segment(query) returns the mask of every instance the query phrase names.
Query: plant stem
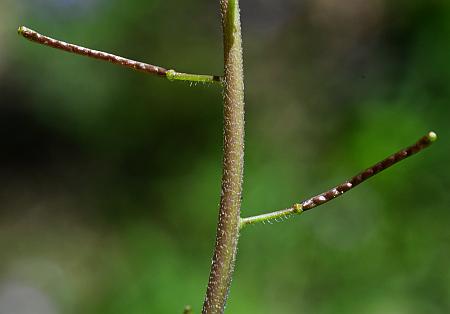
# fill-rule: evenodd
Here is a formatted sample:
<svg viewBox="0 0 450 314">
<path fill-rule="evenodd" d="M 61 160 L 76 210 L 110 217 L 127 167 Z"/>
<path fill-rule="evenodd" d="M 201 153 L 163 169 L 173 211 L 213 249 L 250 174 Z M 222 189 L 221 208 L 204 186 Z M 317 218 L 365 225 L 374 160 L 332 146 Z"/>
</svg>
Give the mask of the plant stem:
<svg viewBox="0 0 450 314">
<path fill-rule="evenodd" d="M 240 224 L 241 229 L 246 226 L 252 224 L 269 221 L 276 219 L 281 218 L 295 214 L 300 214 L 303 212 L 328 202 L 348 191 L 371 177 L 388 168 L 400 161 L 419 152 L 432 144 L 437 139 L 437 135 L 433 132 L 430 132 L 421 138 L 414 144 L 395 153 L 374 165 L 359 173 L 343 183 L 325 192 L 305 200 L 299 204 L 294 204 L 292 207 L 266 214 L 249 217 L 241 219 Z"/>
<path fill-rule="evenodd" d="M 210 314 L 223 313 L 225 307 L 233 273 L 239 234 L 240 209 L 243 177 L 244 155 L 244 88 L 241 28 L 238 0 L 220 0 L 222 18 L 224 53 L 224 140 L 223 172 L 222 177 L 220 206 L 215 246 L 210 275 L 202 312 L 204 314 Z"/>
<path fill-rule="evenodd" d="M 55 39 L 41 34 L 24 26 L 18 27 L 18 33 L 24 37 L 34 42 L 65 51 L 109 62 L 136 70 L 164 77 L 171 81 L 177 80 L 184 81 L 206 83 L 217 83 L 221 84 L 221 76 L 191 74 L 179 72 L 170 69 L 166 69 L 162 67 L 128 59 L 108 53 L 87 48 Z"/>
<path fill-rule="evenodd" d="M 278 221 L 278 219 L 283 219 L 295 214 L 301 215 L 303 211 L 301 204 L 294 204 L 292 207 L 272 212 L 264 214 L 243 218 L 241 218 L 240 223 L 240 230 L 247 226 L 252 224 L 269 222 L 270 224 L 273 220 Z"/>
</svg>

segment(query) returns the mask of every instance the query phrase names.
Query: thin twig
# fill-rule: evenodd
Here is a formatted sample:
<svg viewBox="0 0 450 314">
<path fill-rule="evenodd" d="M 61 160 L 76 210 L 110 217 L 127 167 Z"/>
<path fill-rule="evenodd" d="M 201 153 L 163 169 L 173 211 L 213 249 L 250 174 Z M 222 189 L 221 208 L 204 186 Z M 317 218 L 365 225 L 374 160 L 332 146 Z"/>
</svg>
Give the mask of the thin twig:
<svg viewBox="0 0 450 314">
<path fill-rule="evenodd" d="M 221 76 L 191 74 L 179 72 L 161 67 L 125 58 L 108 53 L 87 48 L 48 37 L 28 28 L 24 26 L 18 27 L 18 33 L 31 41 L 68 52 L 77 54 L 109 62 L 136 70 L 164 77 L 172 81 L 176 80 L 193 82 L 210 83 L 221 83 Z"/>
<path fill-rule="evenodd" d="M 274 219 L 281 218 L 295 214 L 300 214 L 303 212 L 328 202 L 332 200 L 355 187 L 371 177 L 386 169 L 400 161 L 419 152 L 432 144 L 437 139 L 437 135 L 433 132 L 430 132 L 421 138 L 413 145 L 403 149 L 361 172 L 343 183 L 327 191 L 306 200 L 300 203 L 294 204 L 292 207 L 266 214 L 249 217 L 245 218 L 241 218 L 240 225 L 240 229 L 248 225 L 266 221 L 270 221 Z"/>
</svg>

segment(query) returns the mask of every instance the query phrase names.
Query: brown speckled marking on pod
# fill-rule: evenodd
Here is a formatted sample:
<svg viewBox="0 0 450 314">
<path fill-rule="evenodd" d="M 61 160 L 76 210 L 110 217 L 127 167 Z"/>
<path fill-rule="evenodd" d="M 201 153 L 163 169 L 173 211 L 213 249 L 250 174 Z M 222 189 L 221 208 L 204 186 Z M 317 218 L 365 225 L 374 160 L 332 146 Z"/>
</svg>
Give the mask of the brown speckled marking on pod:
<svg viewBox="0 0 450 314">
<path fill-rule="evenodd" d="M 22 26 L 18 30 L 19 34 L 28 39 L 34 42 L 65 51 L 97 59 L 106 61 L 143 72 L 155 74 L 161 76 L 165 76 L 168 70 L 162 67 L 144 63 L 125 58 L 101 51 L 99 51 L 68 43 L 40 34 L 28 28 Z"/>
<path fill-rule="evenodd" d="M 330 190 L 306 200 L 302 202 L 302 207 L 304 211 L 306 211 L 323 204 L 339 196 L 373 176 L 402 160 L 416 153 L 429 146 L 436 138 L 436 134 L 431 132 L 420 139 L 413 145 L 401 150 L 370 167 L 351 178 L 347 181 L 337 186 Z"/>
</svg>

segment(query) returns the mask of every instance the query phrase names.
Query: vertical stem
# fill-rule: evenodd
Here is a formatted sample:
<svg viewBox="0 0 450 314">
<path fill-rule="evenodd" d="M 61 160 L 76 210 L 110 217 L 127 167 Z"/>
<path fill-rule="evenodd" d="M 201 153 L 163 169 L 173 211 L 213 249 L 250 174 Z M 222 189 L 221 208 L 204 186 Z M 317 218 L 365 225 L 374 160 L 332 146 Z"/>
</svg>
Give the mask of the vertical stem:
<svg viewBox="0 0 450 314">
<path fill-rule="evenodd" d="M 244 158 L 244 91 L 242 45 L 240 17 L 238 0 L 220 0 L 222 18 L 224 50 L 224 147 L 223 168 L 220 205 L 217 232 L 212 264 L 208 285 L 202 313 L 207 314 L 223 313 L 232 279 L 239 234 L 239 227 Z"/>
</svg>

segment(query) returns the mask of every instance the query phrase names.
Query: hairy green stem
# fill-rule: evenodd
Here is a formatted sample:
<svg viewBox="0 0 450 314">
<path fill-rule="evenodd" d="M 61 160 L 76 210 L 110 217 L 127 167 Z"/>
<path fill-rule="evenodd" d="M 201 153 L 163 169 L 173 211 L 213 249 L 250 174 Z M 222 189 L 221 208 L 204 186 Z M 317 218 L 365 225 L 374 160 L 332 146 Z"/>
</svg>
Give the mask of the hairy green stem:
<svg viewBox="0 0 450 314">
<path fill-rule="evenodd" d="M 240 212 L 244 161 L 244 90 L 242 44 L 240 17 L 238 0 L 220 0 L 222 18 L 224 53 L 224 140 L 223 172 L 222 177 L 220 206 L 215 245 L 208 285 L 202 311 L 203 314 L 212 314 L 223 313 L 226 303 L 232 279 L 239 235 Z"/>
<path fill-rule="evenodd" d="M 18 33 L 31 41 L 68 52 L 109 62 L 143 72 L 157 75 L 161 77 L 164 77 L 171 81 L 177 80 L 198 83 L 217 83 L 221 84 L 221 76 L 203 75 L 184 73 L 154 65 L 149 64 L 125 58 L 101 51 L 95 50 L 77 45 L 54 39 L 50 37 L 41 34 L 24 26 L 18 27 Z"/>
<path fill-rule="evenodd" d="M 267 222 L 271 223 L 273 221 L 278 221 L 278 219 L 284 219 L 290 216 L 295 214 L 299 215 L 303 213 L 303 210 L 301 204 L 294 204 L 292 207 L 276 211 L 269 213 L 259 215 L 243 218 L 241 218 L 240 223 L 240 229 L 252 224 L 263 223 Z"/>
<path fill-rule="evenodd" d="M 417 153 L 430 146 L 438 138 L 435 132 L 430 132 L 419 139 L 415 144 L 400 150 L 372 166 L 359 173 L 343 183 L 325 192 L 305 200 L 299 204 L 295 204 L 289 208 L 265 214 L 250 217 L 242 218 L 240 222 L 240 229 L 248 225 L 257 223 L 275 220 L 295 214 L 300 214 L 303 212 L 326 203 L 334 199 L 355 187 L 371 177 L 392 166 L 400 161 Z"/>
</svg>

